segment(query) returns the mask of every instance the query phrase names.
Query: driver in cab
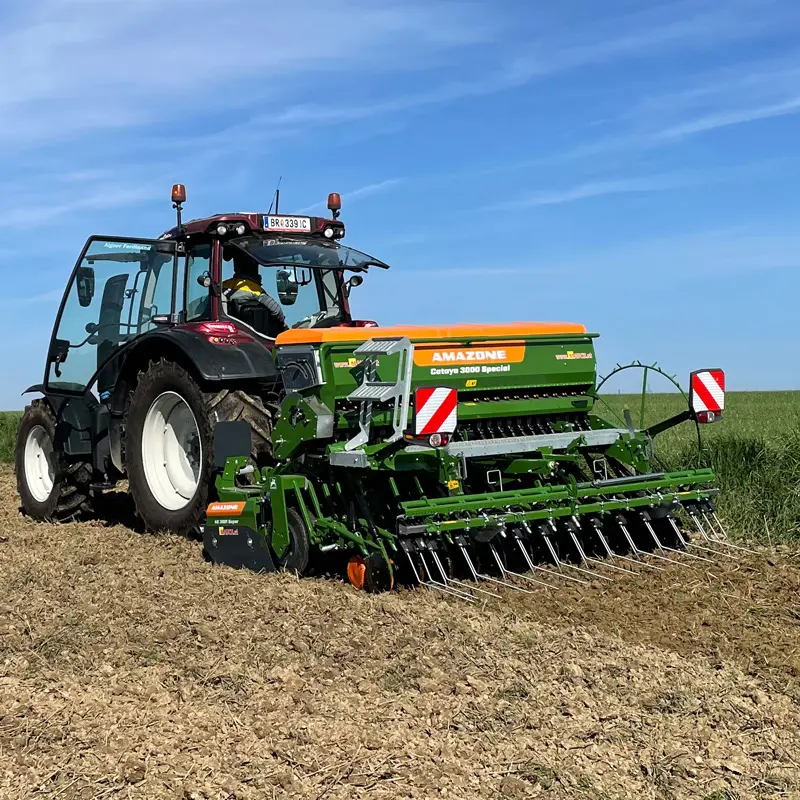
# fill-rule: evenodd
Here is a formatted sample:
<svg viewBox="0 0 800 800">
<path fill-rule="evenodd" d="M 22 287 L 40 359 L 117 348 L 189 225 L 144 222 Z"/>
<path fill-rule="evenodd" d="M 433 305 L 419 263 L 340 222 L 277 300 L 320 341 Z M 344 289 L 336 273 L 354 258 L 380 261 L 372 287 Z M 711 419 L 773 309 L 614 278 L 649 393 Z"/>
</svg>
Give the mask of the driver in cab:
<svg viewBox="0 0 800 800">
<path fill-rule="evenodd" d="M 261 284 L 261 277 L 257 262 L 236 247 L 228 247 L 224 260 L 233 260 L 233 276 L 222 283 L 222 292 L 229 305 L 229 313 L 240 318 L 266 336 L 273 336 L 287 328 L 284 312 L 279 303 L 265 292 Z M 242 311 L 246 306 L 258 303 L 265 311 L 268 319 L 266 326 L 252 323 Z M 237 315 L 236 310 L 241 311 Z"/>
</svg>

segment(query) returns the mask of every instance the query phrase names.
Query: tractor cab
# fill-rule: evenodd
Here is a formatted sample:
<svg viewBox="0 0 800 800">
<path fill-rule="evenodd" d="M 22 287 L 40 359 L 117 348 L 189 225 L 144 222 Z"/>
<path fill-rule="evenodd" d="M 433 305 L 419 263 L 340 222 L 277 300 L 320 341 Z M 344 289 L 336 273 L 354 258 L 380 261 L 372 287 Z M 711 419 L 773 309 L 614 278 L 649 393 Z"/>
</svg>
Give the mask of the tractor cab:
<svg viewBox="0 0 800 800">
<path fill-rule="evenodd" d="M 178 225 L 163 234 L 161 239 L 177 242 L 186 254 L 186 273 L 184 322 L 228 322 L 260 340 L 271 349 L 275 338 L 285 330 L 305 327 L 368 326 L 376 323 L 352 320 L 348 301 L 351 290 L 362 283 L 364 274 L 370 267 L 389 268 L 384 262 L 341 243 L 346 228 L 339 218 L 341 199 L 335 192 L 328 196 L 328 206 L 333 218 L 291 215 L 247 213 L 221 214 L 184 223 L 179 219 L 186 191 L 178 184 L 173 191 L 173 200 L 178 211 Z"/>
<path fill-rule="evenodd" d="M 341 204 L 338 194 L 331 194 L 327 202 L 333 218 L 251 213 L 222 214 L 183 223 L 180 214 L 187 195 L 181 185 L 174 186 L 172 197 L 179 223 L 156 239 L 93 236 L 88 240 L 75 267 L 56 320 L 43 386 L 50 392 L 79 395 L 96 386 L 96 397 L 101 398 L 116 385 L 122 353 L 145 337 L 168 334 L 173 339 L 199 336 L 206 345 L 260 345 L 272 349 L 276 337 L 285 330 L 296 328 L 375 325 L 368 321 L 352 321 L 348 299 L 352 288 L 359 285 L 369 267 L 388 268 L 385 263 L 341 243 L 346 229 L 338 218 Z M 233 355 L 202 357 L 202 363 L 218 363 Z"/>
</svg>

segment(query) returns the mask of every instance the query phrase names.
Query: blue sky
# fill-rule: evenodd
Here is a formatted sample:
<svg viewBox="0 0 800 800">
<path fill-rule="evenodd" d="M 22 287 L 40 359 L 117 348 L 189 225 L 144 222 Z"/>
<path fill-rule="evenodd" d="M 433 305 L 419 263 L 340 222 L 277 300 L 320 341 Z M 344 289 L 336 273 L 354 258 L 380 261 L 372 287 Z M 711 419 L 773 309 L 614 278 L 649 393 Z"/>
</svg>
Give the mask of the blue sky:
<svg viewBox="0 0 800 800">
<path fill-rule="evenodd" d="M 529 320 L 576 320 L 602 335 L 597 344 L 600 370 L 638 357 L 683 375 L 695 367 L 724 366 L 730 389 L 800 389 L 800 374 L 793 353 L 800 275 L 800 4 L 789 0 L 591 0 L 466 2 L 427 0 L 343 0 L 319 2 L 164 0 L 10 0 L 0 8 L 0 265 L 5 288 L 0 299 L 5 379 L 0 387 L 0 408 L 22 407 L 21 390 L 41 379 L 47 341 L 63 285 L 85 238 L 92 233 L 157 236 L 174 222 L 168 192 L 175 181 L 188 185 L 190 218 L 228 210 L 267 210 L 278 177 L 282 175 L 282 211 L 311 210 L 333 190 L 342 193 L 348 243 L 392 263 L 390 273 L 374 273 L 353 295 L 355 313 L 382 323 Z"/>
</svg>

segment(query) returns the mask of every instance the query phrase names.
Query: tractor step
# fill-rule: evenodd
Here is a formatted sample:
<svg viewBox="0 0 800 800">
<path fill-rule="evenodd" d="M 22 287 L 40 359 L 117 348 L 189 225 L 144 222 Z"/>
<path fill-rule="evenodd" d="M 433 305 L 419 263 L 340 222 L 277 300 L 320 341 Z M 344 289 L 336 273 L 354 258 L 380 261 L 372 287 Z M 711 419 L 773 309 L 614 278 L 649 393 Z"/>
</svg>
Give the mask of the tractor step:
<svg viewBox="0 0 800 800">
<path fill-rule="evenodd" d="M 364 382 L 356 389 L 348 395 L 348 400 L 381 402 L 385 402 L 393 398 L 397 392 L 397 387 L 395 383 L 379 382 Z"/>
</svg>

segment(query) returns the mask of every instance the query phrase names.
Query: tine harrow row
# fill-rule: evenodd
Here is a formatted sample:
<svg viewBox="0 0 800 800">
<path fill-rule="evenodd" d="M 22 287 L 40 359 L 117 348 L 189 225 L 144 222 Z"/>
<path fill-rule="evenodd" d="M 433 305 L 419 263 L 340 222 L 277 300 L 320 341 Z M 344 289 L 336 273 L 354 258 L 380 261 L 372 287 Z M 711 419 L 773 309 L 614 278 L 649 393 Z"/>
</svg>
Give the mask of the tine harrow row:
<svg viewBox="0 0 800 800">
<path fill-rule="evenodd" d="M 730 542 L 710 499 L 700 498 L 663 513 L 643 508 L 613 514 L 585 516 L 574 514 L 530 524 L 527 520 L 507 523 L 482 515 L 484 527 L 479 529 L 465 524 L 464 530 L 450 537 L 407 537 L 401 543 L 411 569 L 412 583 L 471 602 L 492 597 L 499 598 L 498 589 L 506 589 L 531 595 L 534 588 L 555 589 L 564 582 L 582 585 L 613 580 L 615 574 L 635 575 L 643 570 L 662 571 L 671 565 L 686 568 L 701 564 L 712 565 L 717 557 L 737 557 L 733 551 L 757 552 Z M 680 518 L 694 526 L 691 533 L 681 525 Z"/>
</svg>

